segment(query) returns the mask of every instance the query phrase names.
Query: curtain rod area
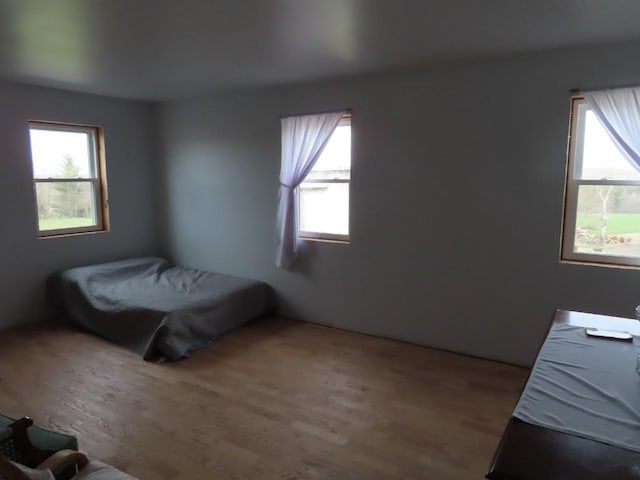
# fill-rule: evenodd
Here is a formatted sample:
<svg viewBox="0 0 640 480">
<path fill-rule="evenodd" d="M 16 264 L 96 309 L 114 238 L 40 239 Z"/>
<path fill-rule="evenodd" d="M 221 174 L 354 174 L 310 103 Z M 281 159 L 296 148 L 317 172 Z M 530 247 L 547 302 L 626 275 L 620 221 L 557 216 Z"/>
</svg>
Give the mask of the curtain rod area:
<svg viewBox="0 0 640 480">
<path fill-rule="evenodd" d="M 334 109 L 322 111 L 307 112 L 297 113 L 291 113 L 279 115 L 281 119 L 285 118 L 302 116 L 309 115 L 332 113 L 342 112 L 344 114 L 350 116 L 352 112 L 352 108 L 347 108 L 343 109 Z"/>
<path fill-rule="evenodd" d="M 631 88 L 639 88 L 640 86 L 637 82 L 634 84 L 629 84 L 613 85 L 601 87 L 576 88 L 572 88 L 570 91 L 571 94 L 578 94 L 587 92 L 609 90 L 613 90 Z"/>
</svg>

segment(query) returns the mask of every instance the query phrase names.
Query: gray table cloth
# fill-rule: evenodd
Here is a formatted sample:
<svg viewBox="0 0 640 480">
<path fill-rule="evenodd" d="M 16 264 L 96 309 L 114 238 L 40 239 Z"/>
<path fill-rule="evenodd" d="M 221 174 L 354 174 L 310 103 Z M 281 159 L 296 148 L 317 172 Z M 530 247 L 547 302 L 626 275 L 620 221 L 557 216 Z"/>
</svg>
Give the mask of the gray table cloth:
<svg viewBox="0 0 640 480">
<path fill-rule="evenodd" d="M 582 327 L 557 324 L 552 326 L 548 336 L 542 347 L 529 380 L 514 411 L 514 416 L 526 422 L 540 426 L 640 452 L 640 378 L 636 373 L 636 358 L 640 353 L 640 339 L 635 337 L 632 343 L 588 337 Z"/>
</svg>

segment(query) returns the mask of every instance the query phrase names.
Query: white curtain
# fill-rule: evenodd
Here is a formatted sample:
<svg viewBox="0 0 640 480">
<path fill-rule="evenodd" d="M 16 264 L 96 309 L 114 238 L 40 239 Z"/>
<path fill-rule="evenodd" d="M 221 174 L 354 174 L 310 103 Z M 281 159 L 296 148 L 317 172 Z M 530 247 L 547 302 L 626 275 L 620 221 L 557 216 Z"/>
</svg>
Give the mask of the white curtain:
<svg viewBox="0 0 640 480">
<path fill-rule="evenodd" d="M 281 119 L 282 137 L 282 151 L 280 181 L 277 216 L 277 244 L 276 265 L 281 268 L 289 268 L 296 256 L 298 245 L 298 226 L 297 203 L 295 197 L 295 189 L 301 184 L 313 167 L 332 134 L 340 122 L 343 112 L 288 117 Z"/>
<path fill-rule="evenodd" d="M 585 99 L 618 148 L 627 158 L 635 169 L 640 171 L 640 87 L 633 87 L 608 90 L 590 91 L 583 93 Z"/>
</svg>

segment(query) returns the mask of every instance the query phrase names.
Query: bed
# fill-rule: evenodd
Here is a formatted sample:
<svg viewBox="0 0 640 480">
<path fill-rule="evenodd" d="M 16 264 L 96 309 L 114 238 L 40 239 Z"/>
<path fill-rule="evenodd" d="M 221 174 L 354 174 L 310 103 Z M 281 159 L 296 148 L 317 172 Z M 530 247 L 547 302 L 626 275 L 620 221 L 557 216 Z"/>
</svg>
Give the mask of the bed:
<svg viewBox="0 0 640 480">
<path fill-rule="evenodd" d="M 175 360 L 188 356 L 189 352 L 207 345 L 215 339 L 253 319 L 273 312 L 275 305 L 272 289 L 263 282 L 173 265 L 164 259 L 156 257 L 140 257 L 102 264 L 73 268 L 54 274 L 47 281 L 47 296 L 58 317 L 72 324 L 88 330 L 138 353 L 146 360 L 157 357 Z"/>
</svg>

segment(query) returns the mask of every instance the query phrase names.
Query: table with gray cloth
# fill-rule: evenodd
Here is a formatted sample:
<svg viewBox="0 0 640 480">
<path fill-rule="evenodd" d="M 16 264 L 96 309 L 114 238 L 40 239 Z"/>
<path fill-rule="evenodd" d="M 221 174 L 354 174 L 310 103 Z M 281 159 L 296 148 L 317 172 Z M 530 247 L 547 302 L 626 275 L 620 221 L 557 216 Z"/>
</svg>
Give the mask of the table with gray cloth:
<svg viewBox="0 0 640 480">
<path fill-rule="evenodd" d="M 540 426 L 634 451 L 640 452 L 640 378 L 636 372 L 636 357 L 640 354 L 639 337 L 634 337 L 634 342 L 624 342 L 586 336 L 584 327 L 559 323 L 552 326 L 547 338 L 540 351 L 530 377 L 512 416 L 531 424 Z"/>
<path fill-rule="evenodd" d="M 48 279 L 47 286 L 48 299 L 60 318 L 137 352 L 146 359 L 159 355 L 173 361 L 185 357 L 190 351 L 207 345 L 216 338 L 258 317 L 273 312 L 275 305 L 272 289 L 262 282 L 190 268 L 175 266 L 159 257 L 141 257 L 102 264 L 74 268 L 57 273 Z"/>
</svg>

